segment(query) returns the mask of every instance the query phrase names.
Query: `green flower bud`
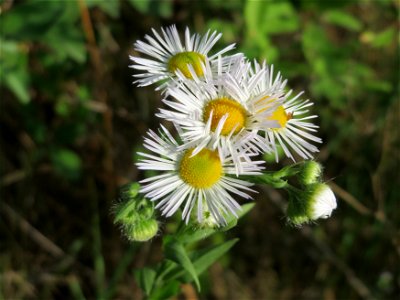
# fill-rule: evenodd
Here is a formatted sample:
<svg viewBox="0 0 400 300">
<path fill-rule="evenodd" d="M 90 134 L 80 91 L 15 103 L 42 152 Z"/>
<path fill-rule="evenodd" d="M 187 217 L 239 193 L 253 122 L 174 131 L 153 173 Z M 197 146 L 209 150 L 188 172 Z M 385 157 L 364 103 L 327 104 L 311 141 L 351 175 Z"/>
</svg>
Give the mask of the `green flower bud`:
<svg viewBox="0 0 400 300">
<path fill-rule="evenodd" d="M 114 210 L 115 216 L 114 220 L 114 224 L 119 223 L 123 225 L 134 223 L 138 220 L 139 216 L 138 211 L 137 213 L 136 206 L 137 204 L 135 199 L 132 199 L 125 202 L 120 202 L 116 204 L 115 203 Z"/>
<path fill-rule="evenodd" d="M 130 241 L 134 241 L 143 242 L 147 241 L 152 238 L 157 234 L 159 227 L 157 221 L 154 219 L 148 219 L 146 220 L 142 220 L 135 223 L 127 226 L 123 229 L 125 234 Z"/>
<path fill-rule="evenodd" d="M 319 182 L 320 182 L 320 178 L 322 173 L 322 165 L 315 161 L 311 160 L 307 161 L 305 161 L 298 176 L 300 183 L 307 185 L 313 184 Z"/>
<path fill-rule="evenodd" d="M 127 200 L 136 198 L 139 193 L 140 188 L 140 184 L 136 182 L 132 182 L 134 183 L 130 183 L 123 186 L 121 190 L 121 197 L 123 200 Z"/>
<path fill-rule="evenodd" d="M 114 223 L 120 224 L 125 235 L 132 241 L 147 241 L 156 235 L 158 230 L 158 224 L 154 215 L 154 203 L 148 199 L 140 197 L 138 197 L 140 188 L 139 183 L 133 183 L 123 187 L 120 199 L 120 202 L 115 205 L 114 210 L 115 214 Z"/>
<path fill-rule="evenodd" d="M 296 226 L 300 226 L 311 221 L 307 213 L 307 208 L 305 204 L 297 197 L 290 197 L 286 213 L 288 219 L 290 223 Z"/>
<path fill-rule="evenodd" d="M 137 200 L 136 211 L 140 216 L 143 219 L 148 219 L 153 217 L 154 213 L 154 203 L 149 200 L 145 198 L 144 198 L 138 201 Z"/>
<path fill-rule="evenodd" d="M 337 206 L 335 196 L 329 186 L 323 183 L 315 183 L 307 186 L 306 190 L 297 192 L 291 191 L 289 196 L 289 202 L 287 210 L 287 217 L 291 223 L 298 226 L 321 218 L 328 218 Z"/>
</svg>

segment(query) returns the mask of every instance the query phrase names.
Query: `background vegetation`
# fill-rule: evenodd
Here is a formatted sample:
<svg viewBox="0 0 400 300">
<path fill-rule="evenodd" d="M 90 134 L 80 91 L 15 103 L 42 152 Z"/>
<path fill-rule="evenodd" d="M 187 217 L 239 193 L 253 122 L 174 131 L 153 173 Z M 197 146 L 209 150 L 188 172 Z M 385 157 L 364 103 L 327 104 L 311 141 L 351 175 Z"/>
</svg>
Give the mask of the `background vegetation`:
<svg viewBox="0 0 400 300">
<path fill-rule="evenodd" d="M 325 174 L 338 198 L 338 208 L 331 219 L 298 229 L 286 226 L 282 211 L 285 195 L 260 186 L 255 207 L 235 229 L 204 242 L 217 244 L 233 236 L 241 239 L 228 254 L 201 277 L 204 292 L 199 296 L 190 284 L 180 286 L 180 299 L 394 299 L 400 293 L 399 176 L 399 2 L 395 0 L 324 1 L 310 0 L 249 1 L 154 1 L 150 0 L 110 1 L 103 0 L 27 1 L 0 0 L 1 147 L 0 152 L 1 188 L 0 224 L 0 299 L 142 298 L 142 293 L 135 282 L 134 270 L 161 260 L 161 239 L 157 237 L 149 243 L 127 243 L 112 222 L 111 208 L 121 185 L 144 178 L 134 166 L 135 152 L 142 147 L 142 136 L 148 128 L 156 128 L 159 121 L 153 116 L 160 104 L 160 95 L 151 88 L 136 88 L 133 83 L 128 54 L 135 54 L 132 45 L 152 28 L 175 24 L 182 30 L 187 26 L 201 34 L 210 28 L 224 32 L 219 48 L 234 42 L 249 58 L 266 59 L 289 80 L 290 87 L 316 102 L 312 112 L 319 114 L 320 135 L 325 141 L 317 158 L 325 167 Z M 173 220 L 163 220 L 162 233 L 171 230 Z M 275 163 L 269 162 L 269 168 L 279 168 Z"/>
</svg>

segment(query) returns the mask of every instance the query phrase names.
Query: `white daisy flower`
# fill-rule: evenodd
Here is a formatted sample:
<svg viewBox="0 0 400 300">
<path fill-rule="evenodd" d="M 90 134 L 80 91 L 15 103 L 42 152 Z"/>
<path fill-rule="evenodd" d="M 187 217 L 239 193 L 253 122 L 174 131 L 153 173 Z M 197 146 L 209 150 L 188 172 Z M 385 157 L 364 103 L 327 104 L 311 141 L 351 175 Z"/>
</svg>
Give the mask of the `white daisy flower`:
<svg viewBox="0 0 400 300">
<path fill-rule="evenodd" d="M 139 153 L 143 158 L 136 164 L 140 170 L 155 170 L 165 172 L 160 175 L 154 176 L 141 181 L 142 187 L 141 191 L 145 196 L 153 201 L 158 201 L 156 207 L 162 211 L 162 215 L 170 218 L 181 206 L 183 209 L 182 218 L 187 224 L 192 210 L 196 205 L 198 223 L 203 223 L 204 211 L 208 211 L 220 226 L 226 223 L 224 216 L 231 214 L 237 216 L 236 212 L 241 208 L 231 194 L 248 199 L 252 199 L 247 193 L 254 190 L 248 188 L 253 184 L 232 176 L 236 171 L 231 157 L 226 156 L 221 159 L 218 152 L 205 147 L 195 155 L 193 155 L 194 148 L 180 149 L 178 143 L 163 126 L 161 131 L 162 137 L 150 130 L 144 142 L 144 146 L 153 153 Z M 239 157 L 238 159 L 241 163 L 242 175 L 260 175 L 262 161 L 253 161 Z"/>
<path fill-rule="evenodd" d="M 301 92 L 291 99 L 292 89 L 284 95 L 282 104 L 277 106 L 268 120 L 273 120 L 279 123 L 278 128 L 264 128 L 266 141 L 272 145 L 279 145 L 281 146 L 286 156 L 295 161 L 292 150 L 304 159 L 314 158 L 312 154 L 320 150 L 310 142 L 319 143 L 323 141 L 314 135 L 318 126 L 308 121 L 318 117 L 315 115 L 308 116 L 309 109 L 307 108 L 314 104 L 309 100 L 303 100 L 299 99 L 303 92 Z M 254 65 L 255 72 L 261 69 L 267 70 L 263 74 L 264 78 L 258 81 L 258 85 L 255 89 L 256 93 L 264 93 L 265 89 L 270 90 L 271 94 L 277 93 L 281 94 L 284 90 L 287 81 L 282 81 L 280 73 L 273 80 L 273 66 L 269 69 L 265 62 L 261 66 L 256 63 Z M 278 150 L 276 146 L 274 148 L 276 161 L 278 161 Z M 267 98 L 266 101 L 268 102 L 271 100 Z"/>
<path fill-rule="evenodd" d="M 212 61 L 223 54 L 233 49 L 235 45 L 231 44 L 215 54 L 210 56 L 208 54 L 212 48 L 220 38 L 222 34 L 215 31 L 210 34 L 210 30 L 203 36 L 196 34 L 191 35 L 189 29 L 186 27 L 184 43 L 182 43 L 175 25 L 161 29 L 162 36 L 156 30 L 152 29 L 154 37 L 147 35 L 145 36 L 146 42 L 138 40 L 134 45 L 135 50 L 150 57 L 148 58 L 143 58 L 132 56 L 129 57 L 134 63 L 131 67 L 141 72 L 133 76 L 139 78 L 134 82 L 141 86 L 146 86 L 158 82 L 166 80 L 158 89 L 163 89 L 168 86 L 168 79 L 176 78 L 176 72 L 180 72 L 186 78 L 192 78 L 190 67 L 193 69 L 195 74 L 201 78 L 203 70 L 202 65 L 208 61 Z M 243 54 L 238 54 L 237 57 Z"/>
<path fill-rule="evenodd" d="M 169 108 L 161 109 L 157 116 L 173 122 L 176 126 L 182 130 L 181 136 L 184 142 L 181 148 L 194 147 L 193 156 L 206 147 L 215 150 L 227 149 L 229 154 L 235 159 L 238 153 L 250 152 L 255 153 L 273 151 L 268 142 L 256 133 L 261 129 L 279 127 L 278 121 L 271 119 L 273 113 L 277 107 L 281 105 L 283 93 L 276 89 L 272 91 L 267 89 L 253 97 L 255 88 L 260 85 L 259 81 L 265 77 L 265 69 L 261 69 L 250 76 L 250 64 L 246 62 L 237 60 L 229 65 L 229 72 L 225 73 L 222 69 L 222 61 L 218 60 L 219 71 L 217 77 L 213 75 L 210 65 L 206 64 L 203 70 L 203 80 L 194 75 L 192 80 L 183 80 L 180 85 L 168 89 L 167 96 L 163 101 Z M 239 173 L 241 164 L 237 164 Z"/>
</svg>

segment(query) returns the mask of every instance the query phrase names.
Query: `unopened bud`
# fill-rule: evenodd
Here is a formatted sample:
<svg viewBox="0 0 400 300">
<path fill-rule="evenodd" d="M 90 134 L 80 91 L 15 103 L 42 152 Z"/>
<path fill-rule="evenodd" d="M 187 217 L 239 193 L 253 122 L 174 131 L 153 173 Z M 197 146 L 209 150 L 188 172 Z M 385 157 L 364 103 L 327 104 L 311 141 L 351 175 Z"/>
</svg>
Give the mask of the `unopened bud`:
<svg viewBox="0 0 400 300">
<path fill-rule="evenodd" d="M 307 185 L 313 184 L 319 182 L 322 172 L 322 166 L 318 162 L 311 160 L 307 161 L 305 161 L 298 176 L 299 176 L 299 180 L 302 184 Z"/>
<path fill-rule="evenodd" d="M 123 200 L 127 200 L 136 198 L 139 193 L 140 188 L 140 184 L 136 182 L 133 182 L 122 187 L 121 192 L 121 197 Z"/>
<path fill-rule="evenodd" d="M 333 210 L 336 209 L 337 205 L 336 199 L 334 194 L 328 185 L 322 183 L 318 183 L 313 185 L 312 184 L 312 188 L 310 192 L 309 201 L 311 204 L 311 210 L 310 217 L 314 220 L 321 218 L 326 218 L 330 217 Z"/>
<path fill-rule="evenodd" d="M 287 212 L 287 216 L 290 222 L 295 225 L 300 225 L 322 218 L 328 218 L 337 206 L 335 196 L 329 186 L 323 183 L 316 183 L 308 186 L 306 190 L 295 193 L 291 192 Z"/>
<path fill-rule="evenodd" d="M 154 219 L 149 219 L 145 220 L 142 220 L 133 224 L 126 226 L 124 229 L 125 234 L 130 241 L 134 241 L 143 242 L 147 241 L 152 238 L 157 234 L 159 226 L 158 225 L 157 221 Z"/>
</svg>

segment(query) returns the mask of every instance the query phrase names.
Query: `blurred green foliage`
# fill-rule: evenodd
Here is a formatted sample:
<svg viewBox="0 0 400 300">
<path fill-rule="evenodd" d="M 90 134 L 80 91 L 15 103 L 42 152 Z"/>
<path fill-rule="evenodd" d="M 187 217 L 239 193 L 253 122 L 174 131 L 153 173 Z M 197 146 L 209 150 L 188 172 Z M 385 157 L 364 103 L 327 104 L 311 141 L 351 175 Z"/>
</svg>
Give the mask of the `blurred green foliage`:
<svg viewBox="0 0 400 300">
<path fill-rule="evenodd" d="M 0 131 L 1 137 L 0 160 L 1 181 L 0 234 L 0 298 L 48 299 L 53 298 L 141 298 L 144 294 L 133 282 L 136 275 L 145 294 L 154 273 L 151 268 L 139 275 L 137 270 L 160 261 L 161 240 L 157 238 L 150 244 L 128 246 L 112 223 L 110 208 L 120 185 L 143 178 L 133 165 L 133 151 L 141 147 L 142 137 L 147 128 L 155 128 L 159 121 L 154 116 L 161 98 L 152 88 L 133 87 L 128 55 L 135 54 L 131 45 L 154 28 L 175 23 L 182 30 L 186 25 L 194 32 L 204 33 L 210 28 L 224 33 L 218 47 L 233 43 L 251 59 L 265 59 L 281 72 L 295 92 L 303 91 L 315 104 L 311 112 L 319 115 L 320 135 L 325 141 L 317 158 L 325 167 L 326 180 L 336 182 L 339 208 L 330 220 L 303 230 L 286 227 L 276 201 L 280 196 L 263 189 L 249 217 L 231 232 L 214 238 L 214 243 L 223 245 L 232 236 L 242 239 L 230 250 L 227 258 L 213 266 L 210 272 L 199 277 L 203 289 L 201 298 L 276 298 L 295 299 L 326 298 L 351 299 L 364 298 L 393 299 L 399 292 L 399 242 L 396 234 L 400 221 L 398 200 L 399 192 L 399 38 L 398 23 L 399 5 L 397 0 L 333 1 L 284 0 L 274 1 L 182 1 L 130 0 L 125 1 L 75 0 L 66 1 L 4 0 L 0 2 Z M 180 291 L 185 299 L 190 297 L 190 287 L 177 285 L 169 287 L 168 296 Z M 48 239 L 39 239 L 23 226 L 27 221 Z M 166 220 L 164 231 L 168 233 L 172 222 Z M 62 255 L 51 247 L 52 243 L 62 249 Z M 277 168 L 272 161 L 267 167 Z"/>
</svg>

